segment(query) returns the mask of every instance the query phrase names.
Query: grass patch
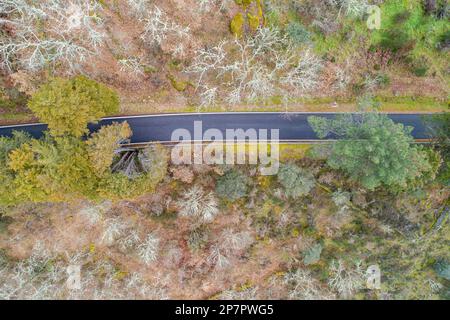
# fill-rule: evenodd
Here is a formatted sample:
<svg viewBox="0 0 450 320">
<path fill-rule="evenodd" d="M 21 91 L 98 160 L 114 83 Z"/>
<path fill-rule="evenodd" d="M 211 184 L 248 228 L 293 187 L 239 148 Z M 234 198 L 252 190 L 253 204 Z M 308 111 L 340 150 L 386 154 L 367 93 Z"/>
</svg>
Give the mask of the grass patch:
<svg viewBox="0 0 450 320">
<path fill-rule="evenodd" d="M 297 160 L 301 159 L 305 157 L 312 146 L 312 144 L 295 144 L 297 145 L 289 144 L 280 144 L 280 162 L 285 162 Z"/>
<path fill-rule="evenodd" d="M 0 124 L 5 124 L 18 123 L 29 122 L 34 120 L 34 118 L 32 114 L 28 113 L 0 113 Z"/>
<path fill-rule="evenodd" d="M 299 160 L 305 157 L 312 146 L 312 144 L 292 144 L 280 143 L 277 144 L 278 148 L 280 162 L 285 162 Z M 233 146 L 226 146 L 224 150 L 232 150 L 229 148 L 234 148 L 233 150 L 236 156 L 241 152 L 245 152 L 246 160 L 250 154 L 257 155 L 259 149 L 265 147 L 267 148 L 267 153 L 270 154 L 272 153 L 272 147 L 269 141 L 267 144 L 253 143 L 238 143 Z"/>
<path fill-rule="evenodd" d="M 144 103 L 129 103 L 122 105 L 121 112 L 126 115 L 133 114 L 160 113 L 186 113 L 199 112 L 203 113 L 210 112 L 283 112 L 287 111 L 292 112 L 348 112 L 357 111 L 356 99 L 352 98 L 331 98 L 301 99 L 292 100 L 288 107 L 278 104 L 246 104 L 231 106 L 220 105 L 204 107 L 200 108 L 194 105 L 189 105 L 182 108 L 176 107 L 159 105 L 157 109 Z M 396 96 L 377 96 L 376 98 L 382 102 L 381 110 L 387 112 L 440 112 L 449 110 L 448 101 L 444 101 L 439 99 L 428 97 Z M 338 106 L 333 108 L 334 102 L 337 102 Z M 273 102 L 273 98 L 268 100 Z"/>
<path fill-rule="evenodd" d="M 442 40 L 442 35 L 448 32 L 448 21 L 445 19 L 438 19 L 432 15 L 424 13 L 423 2 L 419 0 L 393 0 L 384 3 L 381 7 L 382 15 L 382 25 L 381 29 L 376 31 L 371 34 L 371 42 L 373 46 L 391 50 L 394 52 L 401 52 L 405 55 L 406 61 L 410 63 L 414 73 L 426 73 L 425 67 L 431 71 L 438 74 L 444 74 L 448 61 L 448 53 L 438 50 L 439 45 Z"/>
<path fill-rule="evenodd" d="M 449 111 L 449 106 L 448 101 L 446 102 L 436 100 L 436 99 L 424 97 L 411 97 L 407 96 L 389 97 L 382 97 L 377 97 L 381 103 L 381 110 L 388 112 L 436 112 Z"/>
</svg>

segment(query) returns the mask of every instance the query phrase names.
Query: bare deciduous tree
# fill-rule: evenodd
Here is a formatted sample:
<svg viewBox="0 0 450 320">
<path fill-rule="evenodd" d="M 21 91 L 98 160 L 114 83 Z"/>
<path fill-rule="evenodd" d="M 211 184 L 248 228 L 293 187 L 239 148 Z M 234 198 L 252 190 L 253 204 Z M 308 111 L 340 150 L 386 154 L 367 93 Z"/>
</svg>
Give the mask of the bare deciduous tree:
<svg viewBox="0 0 450 320">
<path fill-rule="evenodd" d="M 342 297 L 346 299 L 351 298 L 352 295 L 363 287 L 364 281 L 364 273 L 361 267 L 361 263 L 356 263 L 354 267 L 355 268 L 347 267 L 341 259 L 337 261 L 333 261 L 330 267 L 330 277 L 328 281 L 329 286 L 333 289 L 337 291 Z"/>
<path fill-rule="evenodd" d="M 200 11 L 204 13 L 213 11 L 214 9 L 218 9 L 218 11 L 221 11 L 228 10 L 233 2 L 233 0 L 196 0 L 197 3 Z"/>
<path fill-rule="evenodd" d="M 157 260 L 159 248 L 159 244 L 160 240 L 159 239 L 155 233 L 150 233 L 142 244 L 138 246 L 138 254 L 140 258 L 144 263 L 148 265 Z"/>
<path fill-rule="evenodd" d="M 207 258 L 207 263 L 217 269 L 224 269 L 230 266 L 231 266 L 230 260 L 227 257 L 224 253 L 222 249 L 217 245 L 213 245 L 211 248 L 209 256 Z"/>
<path fill-rule="evenodd" d="M 328 0 L 329 3 L 333 6 L 339 8 L 339 12 L 344 14 L 347 16 L 360 18 L 366 14 L 369 3 L 367 0 Z"/>
<path fill-rule="evenodd" d="M 147 13 L 148 8 L 150 3 L 150 0 L 127 0 L 127 3 L 131 10 L 131 12 L 134 16 L 140 20 L 144 19 Z"/>
<path fill-rule="evenodd" d="M 313 278 L 309 271 L 301 269 L 298 269 L 294 272 L 290 272 L 285 275 L 283 280 L 284 284 L 288 287 L 288 295 L 289 299 L 314 300 L 329 300 L 334 298 L 333 294 L 328 291 L 329 290 L 323 288 L 318 280 Z"/>
<path fill-rule="evenodd" d="M 289 39 L 277 29 L 259 28 L 255 34 L 231 42 L 223 40 L 214 46 L 198 50 L 191 64 L 184 72 L 197 76 L 197 88 L 200 98 L 200 107 L 214 104 L 219 100 L 231 104 L 261 101 L 273 96 L 282 96 L 285 102 L 291 97 L 304 95 L 318 87 L 322 63 L 308 48 L 298 49 L 293 46 Z M 213 84 L 221 81 L 220 86 Z"/>
<path fill-rule="evenodd" d="M 212 193 L 206 193 L 202 187 L 195 185 L 190 189 L 185 192 L 182 197 L 177 203 L 178 207 L 181 208 L 179 212 L 181 216 L 192 217 L 196 217 L 201 220 L 207 222 L 211 221 L 219 212 L 218 208 L 218 204 L 216 199 Z"/>
<path fill-rule="evenodd" d="M 165 12 L 155 5 L 154 8 L 148 11 L 148 13 L 143 20 L 145 24 L 144 31 L 141 36 L 141 39 L 147 44 L 151 46 L 156 45 L 161 47 L 165 41 L 175 42 L 173 45 L 169 46 L 169 51 L 175 56 L 182 57 L 185 53 L 186 43 L 190 38 L 190 28 L 182 26 L 178 24 L 167 16 Z"/>
<path fill-rule="evenodd" d="M 145 75 L 143 66 L 141 62 L 138 58 L 134 57 L 130 57 L 118 60 L 118 62 L 120 66 L 120 71 L 129 74 L 131 73 L 134 76 L 141 76 Z"/>
<path fill-rule="evenodd" d="M 18 66 L 34 71 L 61 62 L 72 71 L 80 69 L 80 65 L 90 56 L 95 54 L 98 47 L 102 44 L 104 35 L 100 30 L 102 21 L 98 14 L 101 10 L 101 4 L 87 0 L 72 0 L 68 3 L 62 0 L 51 0 L 44 2 L 40 2 L 20 0 L 5 0 L 0 3 L 0 15 L 5 18 L 0 18 L 0 24 L 8 27 L 9 32 L 0 38 L 0 56 L 2 61 L 0 67 L 10 72 Z"/>
<path fill-rule="evenodd" d="M 117 218 L 111 218 L 105 221 L 105 229 L 103 233 L 101 241 L 105 244 L 108 245 L 112 245 L 115 241 L 121 237 L 123 233 L 127 226 L 126 225 L 121 219 Z"/>
<path fill-rule="evenodd" d="M 253 236 L 248 232 L 244 231 L 240 232 L 236 232 L 231 229 L 227 229 L 221 234 L 220 241 L 220 245 L 224 252 L 230 253 L 234 253 L 239 252 L 248 248 L 254 241 Z"/>
</svg>

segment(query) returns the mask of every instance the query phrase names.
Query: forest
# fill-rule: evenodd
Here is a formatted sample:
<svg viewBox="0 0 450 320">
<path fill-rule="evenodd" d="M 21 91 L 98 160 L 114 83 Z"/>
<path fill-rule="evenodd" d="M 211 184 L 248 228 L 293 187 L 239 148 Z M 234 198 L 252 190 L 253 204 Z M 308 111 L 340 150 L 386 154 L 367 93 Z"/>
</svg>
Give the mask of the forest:
<svg viewBox="0 0 450 320">
<path fill-rule="evenodd" d="M 10 135 L 0 136 L 0 299 L 85 299 L 336 300 L 450 300 L 450 208 L 449 18 L 450 4 L 445 0 L 0 0 L 0 126 L 41 122 L 49 127 L 40 139 L 18 128 Z M 333 119 L 311 114 L 307 121 L 319 139 L 334 138 L 325 143 L 279 144 L 279 171 L 273 175 L 263 175 L 259 164 L 204 164 L 178 165 L 171 158 L 172 146 L 156 142 L 137 148 L 130 145 L 134 129 L 125 121 L 116 121 L 93 132 L 87 127 L 106 117 L 170 113 L 237 112 L 335 112 Z M 424 121 L 429 139 L 417 142 L 412 133 L 414 128 L 393 121 L 388 114 L 428 114 Z M 76 287 L 69 285 L 73 268 L 80 276 Z M 370 283 L 372 270 L 380 274 L 379 283 Z"/>
</svg>

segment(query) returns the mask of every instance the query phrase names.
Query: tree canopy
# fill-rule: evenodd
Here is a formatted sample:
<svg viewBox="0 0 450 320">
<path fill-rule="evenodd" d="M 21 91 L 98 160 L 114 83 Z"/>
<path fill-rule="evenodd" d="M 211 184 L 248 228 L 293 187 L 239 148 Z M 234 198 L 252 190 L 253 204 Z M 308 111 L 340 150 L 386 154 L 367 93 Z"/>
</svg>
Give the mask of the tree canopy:
<svg viewBox="0 0 450 320">
<path fill-rule="evenodd" d="M 235 201 L 246 196 L 248 191 L 249 185 L 249 181 L 248 177 L 236 169 L 233 169 L 228 171 L 222 176 L 217 180 L 216 187 L 216 192 L 219 197 L 232 201 Z"/>
<path fill-rule="evenodd" d="M 96 171 L 97 175 L 101 176 L 110 169 L 115 156 L 115 152 L 122 142 L 131 137 L 132 133 L 128 123 L 124 122 L 122 123 L 113 123 L 112 125 L 103 127 L 97 132 L 92 134 L 89 140 L 86 141 L 88 148 L 88 153 L 91 164 Z"/>
<path fill-rule="evenodd" d="M 122 143 L 131 137 L 132 131 L 126 122 L 104 126 L 89 136 L 84 136 L 88 131 L 88 123 L 96 122 L 101 117 L 109 113 L 118 111 L 118 99 L 116 93 L 107 87 L 85 77 L 80 76 L 69 80 L 56 78 L 41 87 L 33 96 L 29 103 L 31 110 L 43 121 L 48 123 L 49 131 L 40 139 L 33 139 L 22 132 L 14 132 L 12 137 L 0 137 L 0 205 L 11 205 L 21 202 L 45 202 L 70 201 L 83 198 L 92 199 L 106 198 L 111 199 L 120 199 L 134 197 L 153 190 L 166 174 L 168 161 L 168 153 L 163 146 L 155 145 L 139 150 L 123 147 Z"/>
<path fill-rule="evenodd" d="M 440 152 L 442 156 L 443 160 L 443 164 L 440 169 L 439 176 L 439 180 L 446 185 L 450 185 L 450 112 L 444 112 L 446 113 L 436 114 L 429 118 L 427 122 L 429 130 L 431 135 L 434 139 L 436 147 Z"/>
<path fill-rule="evenodd" d="M 92 168 L 86 155 L 86 147 L 84 143 L 76 138 L 72 137 L 59 137 L 55 138 L 47 137 L 40 140 L 34 139 L 30 142 L 22 145 L 18 148 L 10 152 L 8 166 L 14 172 L 13 189 L 16 197 L 21 200 L 34 202 L 55 201 L 64 201 L 71 198 L 78 198 L 81 196 L 88 196 L 94 194 L 96 181 L 93 168 Z"/>
<path fill-rule="evenodd" d="M 119 199 L 132 198 L 154 190 L 156 186 L 166 175 L 168 162 L 168 152 L 163 146 L 153 145 L 141 150 L 126 149 L 122 154 L 120 143 L 131 135 L 131 131 L 127 123 L 116 123 L 104 127 L 85 141 L 74 136 L 54 137 L 47 134 L 42 139 L 32 139 L 20 133 L 15 133 L 12 138 L 0 138 L 0 161 L 3 165 L 0 174 L 2 181 L 0 185 L 0 205 L 7 205 L 23 202 L 55 202 L 64 201 L 68 202 L 79 199 Z M 134 167 L 137 171 L 130 176 L 127 171 L 130 165 L 119 166 L 115 170 L 115 164 L 122 162 L 124 157 L 136 163 Z"/>
<path fill-rule="evenodd" d="M 23 144 L 28 143 L 31 139 L 31 137 L 24 133 L 18 131 L 14 131 L 12 137 L 0 137 L 0 200 L 0 204 L 4 204 L 8 205 L 14 203 L 15 199 L 11 192 L 14 176 L 13 172 L 8 168 L 8 156 L 11 151 L 17 149 Z"/>
<path fill-rule="evenodd" d="M 88 132 L 87 124 L 97 122 L 100 118 L 118 111 L 119 103 L 119 99 L 116 93 L 111 89 L 95 81 L 82 76 L 78 76 L 70 79 L 55 78 L 49 82 L 41 86 L 38 91 L 34 93 L 28 104 L 29 107 L 41 122 L 47 123 L 50 131 L 53 136 L 60 136 L 68 134 L 79 137 Z"/>
<path fill-rule="evenodd" d="M 309 193 L 315 184 L 315 180 L 313 174 L 302 168 L 301 168 L 294 164 L 288 164 L 281 166 L 278 175 L 278 180 L 283 187 L 287 196 L 295 199 L 305 195 Z"/>
<path fill-rule="evenodd" d="M 373 112 L 367 112 L 359 114 L 347 114 L 339 115 L 334 119 L 327 119 L 319 117 L 310 117 L 308 121 L 319 137 L 323 138 L 332 135 L 340 139 L 331 145 L 331 151 L 327 161 L 331 168 L 344 170 L 353 180 L 360 182 L 366 189 L 373 190 L 382 186 L 392 190 L 404 189 L 413 184 L 416 179 L 434 174 L 435 167 L 432 163 L 432 156 L 434 162 L 439 161 L 435 156 L 424 150 L 421 146 L 413 145 L 414 140 L 411 135 L 412 128 L 395 123 L 386 115 Z"/>
</svg>

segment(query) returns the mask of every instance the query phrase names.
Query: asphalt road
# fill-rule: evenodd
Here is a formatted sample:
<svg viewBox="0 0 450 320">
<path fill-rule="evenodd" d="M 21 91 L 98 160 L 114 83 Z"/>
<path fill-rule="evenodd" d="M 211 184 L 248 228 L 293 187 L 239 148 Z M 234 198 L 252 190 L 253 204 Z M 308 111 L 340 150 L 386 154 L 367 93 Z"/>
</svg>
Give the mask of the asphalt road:
<svg viewBox="0 0 450 320">
<path fill-rule="evenodd" d="M 116 122 L 127 121 L 133 130 L 132 143 L 141 143 L 159 141 L 170 141 L 173 130 L 182 128 L 188 130 L 194 140 L 194 121 L 202 121 L 203 132 L 208 129 L 214 128 L 218 129 L 225 135 L 226 129 L 268 129 L 270 138 L 270 129 L 279 129 L 279 140 L 284 141 L 313 140 L 319 140 L 308 123 L 307 118 L 312 115 L 330 118 L 335 117 L 334 113 L 288 113 L 265 112 L 256 112 L 238 113 L 219 113 L 165 114 L 123 117 L 105 118 L 95 125 L 88 126 L 91 132 L 98 130 L 100 126 L 106 125 Z M 428 139 L 423 117 L 431 116 L 426 114 L 388 114 L 393 121 L 415 128 L 411 133 L 415 139 Z M 29 124 L 27 125 L 6 126 L 0 127 L 0 136 L 10 136 L 13 130 L 24 130 L 36 138 L 40 138 L 48 126 L 41 124 Z"/>
</svg>

